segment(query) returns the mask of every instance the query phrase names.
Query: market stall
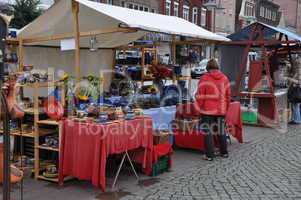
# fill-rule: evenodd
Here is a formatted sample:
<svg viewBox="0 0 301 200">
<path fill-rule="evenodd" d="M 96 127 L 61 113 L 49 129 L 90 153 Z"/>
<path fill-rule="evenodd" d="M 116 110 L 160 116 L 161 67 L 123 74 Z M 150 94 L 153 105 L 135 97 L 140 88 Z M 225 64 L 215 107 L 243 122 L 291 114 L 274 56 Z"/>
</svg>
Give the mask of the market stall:
<svg viewBox="0 0 301 200">
<path fill-rule="evenodd" d="M 107 100 L 104 96 L 104 84 L 110 85 L 115 77 L 104 74 L 103 70 L 111 68 L 106 64 L 111 62 L 114 67 L 116 53 L 102 57 L 104 61 L 100 61 L 94 72 L 99 78 L 85 78 L 94 86 L 88 90 L 98 91 L 97 95 L 92 104 L 87 95 L 67 93 L 65 100 L 64 92 L 69 86 L 65 84 L 68 76 L 64 74 L 59 80 L 49 74 L 43 75 L 38 72 L 32 73 L 31 58 L 40 60 L 35 65 L 39 66 L 44 60 L 51 59 L 51 65 L 64 66 L 64 70 L 75 77 L 76 82 L 80 82 L 84 73 L 90 69 L 82 58 L 88 53 L 87 49 L 91 50 L 100 49 L 100 54 L 109 49 L 113 51 L 140 38 L 149 32 L 163 33 L 173 35 L 172 47 L 173 51 L 172 61 L 176 63 L 175 50 L 177 44 L 228 41 L 228 39 L 210 32 L 181 18 L 166 16 L 144 12 L 83 0 L 74 0 L 70 1 L 60 1 L 33 22 L 21 30 L 16 39 L 10 39 L 9 42 L 19 44 L 18 59 L 19 72 L 24 72 L 28 74 L 22 77 L 20 87 L 30 87 L 34 89 L 34 107 L 30 110 L 34 117 L 32 127 L 26 127 L 19 132 L 18 136 L 34 138 L 35 143 L 34 150 L 35 178 L 62 183 L 64 176 L 71 176 L 79 179 L 90 180 L 96 186 L 100 185 L 103 190 L 105 189 L 105 167 L 107 155 L 116 154 L 123 154 L 123 158 L 116 176 L 116 180 L 125 159 L 132 160 L 139 160 L 129 156 L 128 151 L 141 147 L 145 149 L 141 163 L 144 170 L 149 172 L 157 160 L 158 156 L 169 155 L 172 151 L 169 146 L 153 146 L 153 127 L 157 127 L 156 123 L 152 124 L 152 119 L 140 115 L 151 116 L 154 111 L 150 110 L 141 111 L 141 108 L 132 109 L 108 106 L 103 104 L 102 100 Z M 61 109 L 57 109 L 50 121 L 40 109 L 43 101 L 39 96 L 38 90 L 44 87 L 56 87 L 55 91 L 46 93 L 54 99 L 62 99 L 61 105 L 55 100 L 50 102 L 57 107 L 65 107 L 65 114 L 70 114 L 62 121 Z M 43 48 L 55 48 L 53 54 L 65 54 L 66 49 L 73 51 L 67 52 L 68 56 L 64 59 L 65 63 L 61 60 L 51 56 L 47 58 L 37 58 L 39 54 L 26 56 L 26 50 L 32 50 L 37 46 L 43 46 Z M 42 167 L 42 151 L 49 151 L 58 153 L 59 165 L 55 164 L 50 167 Z M 164 119 L 170 121 L 174 112 L 173 108 Z M 176 41 L 178 35 L 189 39 L 185 41 Z M 48 137 L 50 130 L 56 130 L 56 136 Z M 94 134 L 83 133 L 77 132 L 88 129 Z M 88 161 L 84 168 L 79 167 L 82 163 L 81 161 Z M 124 129 L 126 124 L 131 126 L 130 130 Z M 74 61 L 69 62 L 74 51 Z M 156 52 L 151 49 L 143 49 L 149 52 Z M 136 135 L 135 129 L 142 130 Z M 59 171 L 58 175 L 50 171 Z M 74 64 L 74 66 L 66 67 L 69 64 Z M 132 164 L 132 168 L 136 175 L 135 169 Z M 88 150 L 90 157 L 86 157 Z M 79 129 L 73 128 L 81 125 Z M 94 57 L 92 62 L 97 62 Z M 95 54 L 97 60 L 99 54 Z M 146 60 L 144 55 L 142 60 Z M 76 96 L 76 101 L 72 96 Z M 47 22 L 48 26 L 44 26 Z M 100 131 L 92 131 L 96 129 Z M 82 143 L 78 143 L 79 139 Z"/>
<path fill-rule="evenodd" d="M 199 114 L 198 110 L 192 102 L 187 104 L 182 104 L 177 106 L 176 116 L 176 120 L 174 126 L 173 125 L 175 140 L 175 145 L 182 148 L 187 148 L 196 150 L 201 151 L 205 151 L 206 148 L 205 143 L 205 132 L 199 129 L 200 121 Z M 241 111 L 239 102 L 231 102 L 229 109 L 225 118 L 226 128 L 226 134 L 231 135 L 240 143 L 243 143 L 243 133 L 241 117 Z M 218 141 L 216 140 L 214 145 L 218 145 Z"/>
<path fill-rule="evenodd" d="M 262 23 L 256 22 L 244 28 L 240 31 L 229 36 L 232 41 L 226 44 L 223 44 L 221 53 L 222 57 L 221 61 L 223 64 L 223 70 L 230 78 L 232 82 L 232 86 L 233 94 L 240 99 L 243 105 L 242 110 L 244 123 L 265 126 L 274 126 L 281 127 L 286 126 L 288 117 L 287 93 L 288 87 L 288 82 L 284 78 L 289 76 L 289 72 L 293 66 L 293 60 L 300 51 L 300 45 L 301 37 L 298 35 L 282 28 L 270 26 Z M 230 55 L 238 55 L 240 51 L 241 59 Z M 239 67 L 234 67 L 239 65 Z"/>
</svg>

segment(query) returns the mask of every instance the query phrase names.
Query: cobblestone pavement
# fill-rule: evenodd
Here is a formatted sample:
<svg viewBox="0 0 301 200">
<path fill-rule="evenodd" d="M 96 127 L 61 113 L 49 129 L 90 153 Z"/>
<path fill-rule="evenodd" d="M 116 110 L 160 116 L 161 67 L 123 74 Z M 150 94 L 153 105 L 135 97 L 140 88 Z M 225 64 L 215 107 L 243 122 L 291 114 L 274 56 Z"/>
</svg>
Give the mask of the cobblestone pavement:
<svg viewBox="0 0 301 200">
<path fill-rule="evenodd" d="M 80 200 L 84 199 L 107 200 L 147 200 L 157 199 L 165 200 L 170 199 L 175 200 L 220 199 L 224 200 L 231 199 L 301 199 L 301 127 L 290 127 L 288 133 L 284 134 L 271 129 L 248 127 L 245 128 L 245 144 L 239 144 L 234 141 L 230 146 L 230 157 L 226 159 L 217 158 L 214 162 L 203 161 L 199 152 L 183 150 L 176 150 L 174 156 L 174 166 L 171 172 L 165 173 L 160 175 L 154 179 L 144 176 L 140 177 L 148 184 L 136 184 L 135 178 L 128 173 L 122 172 L 118 182 L 119 190 L 124 192 L 121 196 L 119 192 L 113 193 L 101 193 L 95 190 L 88 182 L 76 181 L 68 182 L 62 187 L 49 183 L 41 181 L 36 181 L 30 178 L 25 180 L 24 196 L 24 200 L 42 199 L 45 200 L 61 199 L 68 200 Z M 19 199 L 19 191 L 16 187 L 13 192 L 14 199 Z M 109 185 L 112 181 L 112 177 L 107 179 Z"/>
<path fill-rule="evenodd" d="M 124 200 L 145 199 L 149 200 L 154 199 L 194 200 L 201 199 L 220 199 L 224 200 L 229 199 L 301 199 L 301 130 L 291 128 L 287 134 L 279 133 L 273 130 L 259 128 L 253 136 L 252 132 L 248 137 L 248 141 L 244 145 L 232 147 L 232 153 L 229 159 L 218 159 L 213 162 L 207 162 L 200 160 L 195 162 L 193 166 L 189 166 L 185 169 L 170 173 L 159 183 L 133 193 L 133 195 L 123 198 Z"/>
</svg>

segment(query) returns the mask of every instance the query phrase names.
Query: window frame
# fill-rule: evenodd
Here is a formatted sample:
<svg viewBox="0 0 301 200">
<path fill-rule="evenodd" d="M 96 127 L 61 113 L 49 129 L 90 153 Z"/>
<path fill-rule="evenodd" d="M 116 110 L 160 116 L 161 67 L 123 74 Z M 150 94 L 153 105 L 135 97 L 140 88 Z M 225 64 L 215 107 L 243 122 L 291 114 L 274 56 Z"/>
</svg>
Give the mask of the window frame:
<svg viewBox="0 0 301 200">
<path fill-rule="evenodd" d="M 197 24 L 198 22 L 198 8 L 197 7 L 193 7 L 192 12 L 192 23 Z"/>
<path fill-rule="evenodd" d="M 190 16 L 190 9 L 188 5 L 184 5 L 183 8 L 183 19 L 187 20 L 188 22 L 189 20 L 189 16 L 190 18 L 189 14 Z"/>
<path fill-rule="evenodd" d="M 207 23 L 207 9 L 203 7 L 202 6 L 200 17 L 200 26 L 205 27 L 206 27 Z"/>
<path fill-rule="evenodd" d="M 166 15 L 170 16 L 171 14 L 171 0 L 166 0 L 165 3 L 165 15 Z"/>
<path fill-rule="evenodd" d="M 174 16 L 179 17 L 179 2 L 178 1 L 174 1 Z"/>
</svg>

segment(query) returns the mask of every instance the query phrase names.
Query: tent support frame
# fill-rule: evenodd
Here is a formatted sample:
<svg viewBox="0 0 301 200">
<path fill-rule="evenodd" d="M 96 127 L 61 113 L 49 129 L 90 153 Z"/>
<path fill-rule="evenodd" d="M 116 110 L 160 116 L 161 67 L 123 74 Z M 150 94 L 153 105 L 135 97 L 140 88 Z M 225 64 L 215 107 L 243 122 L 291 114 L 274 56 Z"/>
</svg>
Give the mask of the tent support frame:
<svg viewBox="0 0 301 200">
<path fill-rule="evenodd" d="M 79 19 L 78 15 L 79 11 L 79 6 L 77 1 L 72 0 L 72 10 L 74 23 L 73 26 L 74 30 L 75 46 L 75 67 L 76 81 L 80 82 L 80 41 L 79 24 Z"/>
<path fill-rule="evenodd" d="M 30 44 L 34 43 L 52 41 L 66 39 L 70 39 L 74 38 L 74 33 L 67 33 L 65 34 L 61 34 L 49 36 L 42 37 L 28 38 L 24 38 L 23 41 L 24 44 Z M 136 32 L 136 30 L 135 29 L 123 28 L 113 28 L 109 29 L 102 29 L 91 31 L 85 32 L 81 32 L 79 33 L 80 37 L 87 37 L 91 36 L 104 34 L 119 33 L 125 33 Z"/>
</svg>

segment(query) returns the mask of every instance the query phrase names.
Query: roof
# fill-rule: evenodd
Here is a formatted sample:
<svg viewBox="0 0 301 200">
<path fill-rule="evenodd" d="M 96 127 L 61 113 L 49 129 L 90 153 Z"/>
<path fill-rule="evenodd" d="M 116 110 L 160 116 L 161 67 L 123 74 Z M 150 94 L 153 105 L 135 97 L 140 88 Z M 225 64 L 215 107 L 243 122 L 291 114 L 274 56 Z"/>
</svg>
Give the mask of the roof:
<svg viewBox="0 0 301 200">
<path fill-rule="evenodd" d="M 139 31 L 127 33 L 114 33 L 98 35 L 97 38 L 99 48 L 111 48 L 125 45 L 142 37 L 148 32 L 155 32 L 189 37 L 207 40 L 218 41 L 229 41 L 228 38 L 215 34 L 181 18 L 134 10 L 86 0 L 76 0 L 79 4 L 79 26 L 80 32 L 94 31 L 96 30 L 117 28 L 121 26 L 138 30 Z M 61 0 L 50 8 L 42 15 L 21 30 L 17 37 L 25 38 L 44 37 L 62 34 L 71 33 L 73 32 L 73 21 L 71 0 Z M 89 37 L 81 38 L 80 45 L 82 47 L 87 47 L 89 43 Z M 44 42 L 43 45 L 59 45 L 59 41 L 55 42 Z"/>
<path fill-rule="evenodd" d="M 256 22 L 247 26 L 241 30 L 235 33 L 228 36 L 228 38 L 234 41 L 248 40 L 249 39 L 249 35 L 251 32 L 254 26 L 255 26 L 258 24 L 262 25 L 264 28 L 263 32 L 264 34 L 265 39 L 271 39 L 275 34 L 280 33 L 281 33 L 288 36 L 289 40 L 296 41 L 301 41 L 301 36 L 297 34 L 285 29 L 280 27 L 276 27 L 262 23 L 258 22 Z"/>
</svg>

